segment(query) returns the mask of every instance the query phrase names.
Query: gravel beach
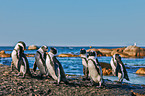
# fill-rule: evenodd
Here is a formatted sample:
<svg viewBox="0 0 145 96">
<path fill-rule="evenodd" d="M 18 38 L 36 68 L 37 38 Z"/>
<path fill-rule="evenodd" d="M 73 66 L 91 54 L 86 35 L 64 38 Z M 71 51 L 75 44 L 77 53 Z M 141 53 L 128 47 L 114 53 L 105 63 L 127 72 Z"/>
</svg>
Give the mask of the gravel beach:
<svg viewBox="0 0 145 96">
<path fill-rule="evenodd" d="M 45 77 L 45 75 L 41 80 L 39 76 L 38 77 L 39 71 L 36 71 L 35 73 L 31 70 L 33 77 L 26 76 L 24 79 L 21 76 L 19 77 L 16 76 L 17 72 L 15 69 L 12 73 L 10 66 L 0 64 L 0 96 L 6 96 L 4 95 L 15 96 L 38 96 L 61 96 L 76 96 L 80 95 L 85 96 L 124 96 L 137 96 L 142 95 L 140 96 L 145 96 L 145 86 L 129 84 L 124 83 L 122 84 L 108 80 L 104 80 L 106 85 L 100 88 L 96 88 L 95 86 L 90 86 L 90 81 L 86 80 L 82 80 L 82 77 L 80 76 L 67 76 L 67 78 L 69 82 L 70 83 L 66 85 L 62 81 L 60 85 L 57 85 L 55 81 L 49 77 Z"/>
</svg>

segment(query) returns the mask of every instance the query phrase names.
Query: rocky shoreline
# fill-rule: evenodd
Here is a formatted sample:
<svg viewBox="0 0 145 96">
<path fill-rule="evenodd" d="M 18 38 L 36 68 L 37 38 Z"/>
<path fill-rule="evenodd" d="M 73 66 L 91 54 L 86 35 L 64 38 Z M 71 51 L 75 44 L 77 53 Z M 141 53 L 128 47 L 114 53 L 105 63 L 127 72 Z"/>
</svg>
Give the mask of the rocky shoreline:
<svg viewBox="0 0 145 96">
<path fill-rule="evenodd" d="M 45 75 L 41 80 L 39 76 L 38 77 L 39 71 L 38 71 L 35 73 L 31 70 L 33 77 L 26 76 L 24 79 L 16 76 L 17 72 L 15 69 L 12 73 L 10 66 L 0 64 L 0 96 L 6 96 L 4 95 L 15 96 L 22 96 L 20 95 L 29 96 L 48 96 L 46 95 L 53 96 L 65 96 L 69 95 L 72 96 L 76 95 L 76 96 L 80 95 L 87 96 L 94 96 L 92 95 L 101 96 L 139 96 L 137 95 L 145 96 L 145 87 L 143 84 L 142 86 L 140 85 L 127 84 L 125 83 L 121 84 L 116 82 L 105 79 L 105 86 L 99 89 L 94 86 L 90 86 L 90 81 L 81 79 L 84 77 L 80 76 L 71 76 L 67 75 L 67 78 L 69 82 L 67 85 L 62 82 L 60 82 L 62 83 L 58 86 L 54 80 L 49 77 L 45 77 Z"/>
<path fill-rule="evenodd" d="M 145 48 L 137 47 L 136 45 L 132 45 L 132 46 L 123 47 L 112 49 L 98 49 L 92 48 L 87 50 L 87 52 L 91 51 L 92 50 L 96 52 L 98 57 L 103 56 L 113 56 L 114 54 L 118 54 L 122 57 L 127 58 L 141 58 L 145 57 Z M 81 55 L 71 54 L 59 54 L 58 57 L 78 57 Z M 6 54 L 4 50 L 0 50 L 0 57 L 11 57 L 11 56 L 10 54 Z M 35 45 L 30 45 L 27 50 L 36 50 L 39 48 Z M 34 57 L 35 54 L 26 54 L 27 57 Z"/>
</svg>

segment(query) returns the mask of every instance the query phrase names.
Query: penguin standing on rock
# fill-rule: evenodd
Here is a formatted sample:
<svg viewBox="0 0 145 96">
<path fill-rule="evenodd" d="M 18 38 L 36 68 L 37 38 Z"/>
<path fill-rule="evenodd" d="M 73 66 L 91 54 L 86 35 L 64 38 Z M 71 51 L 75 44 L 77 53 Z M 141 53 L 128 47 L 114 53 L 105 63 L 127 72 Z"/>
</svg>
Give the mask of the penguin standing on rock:
<svg viewBox="0 0 145 96">
<path fill-rule="evenodd" d="M 57 85 L 58 84 L 62 81 L 67 84 L 68 82 L 66 78 L 65 73 L 61 64 L 57 59 L 55 55 L 57 54 L 57 50 L 55 48 L 51 47 L 51 49 L 49 53 L 47 54 L 46 59 L 46 64 L 48 71 L 47 75 L 50 75 L 53 79 L 57 81 Z"/>
<path fill-rule="evenodd" d="M 12 56 L 11 69 L 13 72 L 14 67 L 19 71 L 18 75 L 19 77 L 20 73 L 23 73 L 23 76 L 24 78 L 27 72 L 31 77 L 31 71 L 30 73 L 28 61 L 24 53 L 25 48 L 26 50 L 26 45 L 23 41 L 19 41 L 16 45 L 13 51 L 12 50 L 11 58 Z"/>
<path fill-rule="evenodd" d="M 85 49 L 80 49 L 80 56 L 82 60 L 83 68 L 83 72 L 86 80 L 87 79 L 89 78 L 88 74 L 89 75 L 88 67 L 88 63 L 86 51 Z"/>
<path fill-rule="evenodd" d="M 26 48 L 26 46 L 24 42 L 23 41 L 19 41 L 14 48 L 14 49 L 11 54 L 12 59 L 11 66 L 11 68 L 12 72 L 14 67 L 17 69 L 18 68 L 18 64 L 19 56 L 20 47 L 22 47 L 24 51 Z"/>
<path fill-rule="evenodd" d="M 88 63 L 89 75 L 90 75 L 92 86 L 95 82 L 95 84 L 100 84 L 97 86 L 98 88 L 101 87 L 102 83 L 103 85 L 103 80 L 102 69 L 99 63 L 97 58 L 95 57 L 97 57 L 96 52 L 92 51 L 89 52 Z"/>
<path fill-rule="evenodd" d="M 44 45 L 38 49 L 35 55 L 35 60 L 33 68 L 33 70 L 35 73 L 37 66 L 40 71 L 40 75 L 42 79 L 42 76 L 47 74 L 48 71 L 46 67 L 46 52 L 48 51 L 48 47 Z"/>
<path fill-rule="evenodd" d="M 25 54 L 24 55 L 24 51 L 20 45 L 19 57 L 18 66 L 19 75 L 18 73 L 19 76 L 21 72 L 22 74 L 23 72 L 23 79 L 26 75 L 26 72 L 31 78 L 32 76 L 32 75 L 30 71 L 29 66 L 28 60 Z"/>
<path fill-rule="evenodd" d="M 125 66 L 121 60 L 121 58 L 119 54 L 114 54 L 116 55 L 112 55 L 114 56 L 112 57 L 110 62 L 112 69 L 112 73 L 114 76 L 118 76 L 119 80 L 117 81 L 122 82 L 124 78 L 129 81 L 129 79 Z"/>
</svg>

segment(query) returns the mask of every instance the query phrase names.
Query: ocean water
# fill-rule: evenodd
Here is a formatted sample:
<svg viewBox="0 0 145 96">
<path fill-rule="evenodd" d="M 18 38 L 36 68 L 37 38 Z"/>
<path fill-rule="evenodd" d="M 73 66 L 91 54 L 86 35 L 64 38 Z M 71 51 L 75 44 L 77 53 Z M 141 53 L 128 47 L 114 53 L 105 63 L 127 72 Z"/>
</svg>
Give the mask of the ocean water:
<svg viewBox="0 0 145 96">
<path fill-rule="evenodd" d="M 145 75 L 138 75 L 134 73 L 140 68 L 143 67 L 145 67 L 145 57 L 143 58 L 122 58 L 122 60 L 125 65 L 126 66 L 130 68 L 128 69 L 127 70 L 128 74 L 130 79 L 130 81 L 126 81 L 124 78 L 124 82 L 128 83 L 137 84 L 144 84 L 145 86 Z M 57 57 L 60 62 L 62 65 L 66 74 L 75 75 L 83 75 L 83 67 L 82 62 L 80 57 Z M 79 55 L 79 52 L 81 48 L 90 49 L 89 47 L 68 47 L 64 46 L 64 47 L 53 46 L 49 46 L 50 49 L 50 47 L 54 47 L 58 50 L 58 54 L 57 55 L 64 53 L 69 53 Z M 10 58 L 0 58 L 0 64 L 9 65 L 10 67 L 12 59 Z M 99 62 L 103 62 L 110 63 L 111 57 L 107 57 L 103 56 L 102 57 L 98 57 Z M 0 50 L 5 50 L 5 52 L 10 54 L 12 51 L 14 47 L 7 46 L 5 47 L 0 47 Z M 28 57 L 28 61 L 29 61 L 30 68 L 33 68 L 33 66 L 35 59 L 34 57 Z M 103 76 L 104 79 L 109 79 L 115 81 L 113 80 L 118 80 L 118 77 L 112 76 Z M 26 50 L 25 53 L 28 54 L 35 54 L 37 50 Z M 120 46 L 116 47 L 91 47 L 94 48 L 98 48 L 96 49 L 102 48 L 106 48 L 110 49 L 115 48 L 119 48 Z"/>
</svg>

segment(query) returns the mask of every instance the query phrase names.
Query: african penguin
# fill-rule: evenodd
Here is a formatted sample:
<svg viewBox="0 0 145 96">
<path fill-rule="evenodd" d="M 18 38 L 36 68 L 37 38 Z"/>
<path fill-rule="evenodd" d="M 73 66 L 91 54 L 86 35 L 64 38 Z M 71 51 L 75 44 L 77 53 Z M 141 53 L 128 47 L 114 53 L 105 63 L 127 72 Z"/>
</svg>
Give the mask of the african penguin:
<svg viewBox="0 0 145 96">
<path fill-rule="evenodd" d="M 87 79 L 89 78 L 88 74 L 89 76 L 88 65 L 87 54 L 85 49 L 80 49 L 80 56 L 82 60 L 83 70 L 83 72 L 86 80 Z"/>
<path fill-rule="evenodd" d="M 22 49 L 25 50 L 26 49 L 26 45 L 23 41 L 19 41 L 14 48 L 14 49 L 11 54 L 12 59 L 11 66 L 11 68 L 12 72 L 14 67 L 18 68 L 18 67 L 17 64 L 18 66 L 18 62 L 19 56 L 20 46 L 24 48 Z"/>
<path fill-rule="evenodd" d="M 94 83 L 97 84 L 98 82 L 99 86 L 96 87 L 101 87 L 102 83 L 103 85 L 103 80 L 102 69 L 98 61 L 96 53 L 97 52 L 91 51 L 90 50 L 88 60 L 88 64 L 89 74 L 93 85 Z"/>
<path fill-rule="evenodd" d="M 30 71 L 29 66 L 28 60 L 25 54 L 24 55 L 24 51 L 22 47 L 20 46 L 19 56 L 18 65 L 18 71 L 19 71 L 18 75 L 20 75 L 20 73 L 23 73 L 23 79 L 26 75 L 27 74 L 32 77 L 32 75 Z"/>
<path fill-rule="evenodd" d="M 129 79 L 125 66 L 121 60 L 121 58 L 119 54 L 114 54 L 112 58 L 111 59 L 110 63 L 112 68 L 112 73 L 114 76 L 118 76 L 119 80 L 117 81 L 122 82 L 124 78 L 129 81 Z"/>
<path fill-rule="evenodd" d="M 20 73 L 23 73 L 23 76 L 24 78 L 27 72 L 31 77 L 31 73 L 30 73 L 28 61 L 24 53 L 25 48 L 26 50 L 26 45 L 23 41 L 19 41 L 16 45 L 14 49 L 11 54 L 12 59 L 11 66 L 11 68 L 12 72 L 14 67 L 19 71 L 18 75 L 20 75 Z"/>
<path fill-rule="evenodd" d="M 35 73 L 37 66 L 40 71 L 40 75 L 42 78 L 42 76 L 47 74 L 48 71 L 46 67 L 46 52 L 48 51 L 48 47 L 44 45 L 38 49 L 35 55 L 35 61 L 33 66 L 33 70 Z"/>
<path fill-rule="evenodd" d="M 49 73 L 48 71 L 48 75 L 50 75 L 53 79 L 57 81 L 57 85 L 58 84 L 62 81 L 67 84 L 68 82 L 66 78 L 65 73 L 61 64 L 57 59 L 56 57 L 57 51 L 55 48 L 51 47 L 51 49 L 49 53 L 47 54 L 46 59 L 46 65 L 48 69 Z"/>
</svg>

